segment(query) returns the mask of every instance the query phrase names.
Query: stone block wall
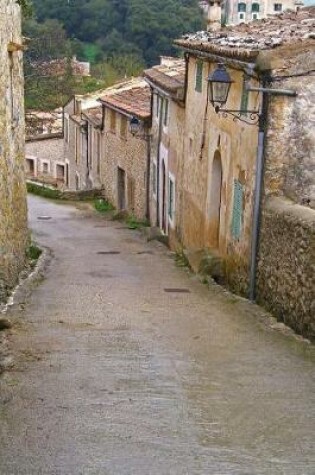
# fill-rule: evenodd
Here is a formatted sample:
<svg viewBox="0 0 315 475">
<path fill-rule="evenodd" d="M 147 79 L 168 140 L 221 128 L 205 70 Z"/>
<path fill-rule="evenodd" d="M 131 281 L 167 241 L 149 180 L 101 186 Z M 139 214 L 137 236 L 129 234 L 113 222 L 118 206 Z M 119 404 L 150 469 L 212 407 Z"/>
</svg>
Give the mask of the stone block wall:
<svg viewBox="0 0 315 475">
<path fill-rule="evenodd" d="M 289 199 L 277 197 L 267 199 L 262 217 L 261 228 L 257 286 L 257 301 L 273 313 L 278 319 L 294 329 L 298 333 L 310 339 L 315 340 L 315 214 L 315 210 L 294 203 Z"/>
<path fill-rule="evenodd" d="M 23 69 L 21 45 L 22 41 L 20 8 L 14 0 L 0 0 L 0 7 L 0 302 L 6 298 L 8 292 L 16 283 L 20 272 L 25 264 L 25 253 L 28 235 L 27 228 L 26 190 L 24 175 L 24 129 L 23 84 Z"/>
</svg>

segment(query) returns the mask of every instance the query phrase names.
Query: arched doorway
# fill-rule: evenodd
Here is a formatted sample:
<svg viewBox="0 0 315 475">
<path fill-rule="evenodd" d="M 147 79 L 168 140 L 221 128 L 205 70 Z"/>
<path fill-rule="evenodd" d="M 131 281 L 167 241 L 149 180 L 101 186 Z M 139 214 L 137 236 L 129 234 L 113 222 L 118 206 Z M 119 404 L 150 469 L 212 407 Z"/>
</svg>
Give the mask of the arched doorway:
<svg viewBox="0 0 315 475">
<path fill-rule="evenodd" d="M 218 149 L 214 155 L 212 167 L 211 179 L 210 198 L 210 226 L 211 242 L 214 247 L 219 247 L 220 222 L 222 189 L 222 166 L 221 155 Z"/>
</svg>

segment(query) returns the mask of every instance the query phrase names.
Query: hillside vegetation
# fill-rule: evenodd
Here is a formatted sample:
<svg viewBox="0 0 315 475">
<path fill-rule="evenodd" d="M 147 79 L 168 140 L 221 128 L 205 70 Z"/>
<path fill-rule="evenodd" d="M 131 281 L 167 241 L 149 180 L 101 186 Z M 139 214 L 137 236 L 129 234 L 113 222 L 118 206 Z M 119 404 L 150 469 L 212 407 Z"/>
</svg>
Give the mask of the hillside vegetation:
<svg viewBox="0 0 315 475">
<path fill-rule="evenodd" d="M 127 0 L 32 0 L 33 15 L 25 18 L 23 24 L 24 35 L 30 39 L 28 50 L 25 56 L 26 96 L 26 108 L 51 109 L 61 105 L 74 93 L 85 93 L 109 86 L 119 79 L 140 73 L 144 67 L 157 63 L 160 55 L 173 55 L 177 53 L 172 44 L 173 40 L 184 32 L 200 29 L 202 25 L 202 14 L 196 0 Z M 74 78 L 69 67 L 63 77 L 42 77 L 39 71 L 38 63 L 60 58 L 70 58 L 75 54 L 79 60 L 91 62 L 91 78 Z"/>
</svg>

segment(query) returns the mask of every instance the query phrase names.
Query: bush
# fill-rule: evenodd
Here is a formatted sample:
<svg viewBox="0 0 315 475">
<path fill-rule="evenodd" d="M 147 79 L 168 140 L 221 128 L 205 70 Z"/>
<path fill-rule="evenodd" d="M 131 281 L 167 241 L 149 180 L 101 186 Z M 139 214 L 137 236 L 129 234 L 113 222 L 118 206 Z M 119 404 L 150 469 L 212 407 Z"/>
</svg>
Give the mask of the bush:
<svg viewBox="0 0 315 475">
<path fill-rule="evenodd" d="M 114 206 L 109 202 L 106 200 L 102 198 L 99 199 L 98 199 L 94 202 L 94 206 L 97 211 L 101 213 L 105 213 L 114 210 Z"/>
<path fill-rule="evenodd" d="M 61 192 L 58 190 L 50 188 L 33 183 L 27 183 L 27 191 L 30 193 L 47 198 L 54 199 L 60 199 L 61 197 Z"/>
</svg>

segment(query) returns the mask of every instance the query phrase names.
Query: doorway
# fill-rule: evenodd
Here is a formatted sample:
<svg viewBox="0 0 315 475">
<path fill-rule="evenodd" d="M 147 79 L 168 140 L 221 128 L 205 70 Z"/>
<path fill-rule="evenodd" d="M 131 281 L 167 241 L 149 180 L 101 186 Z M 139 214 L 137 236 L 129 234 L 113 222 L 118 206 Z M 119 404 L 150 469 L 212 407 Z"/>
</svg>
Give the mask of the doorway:
<svg viewBox="0 0 315 475">
<path fill-rule="evenodd" d="M 211 181 L 210 198 L 210 226 L 211 240 L 214 247 L 219 247 L 220 223 L 221 208 L 222 192 L 222 166 L 221 155 L 219 151 L 217 150 L 214 155 L 212 167 Z"/>
<path fill-rule="evenodd" d="M 123 211 L 126 207 L 125 187 L 125 180 L 126 182 L 125 172 L 122 168 L 118 167 L 118 208 Z"/>
</svg>

